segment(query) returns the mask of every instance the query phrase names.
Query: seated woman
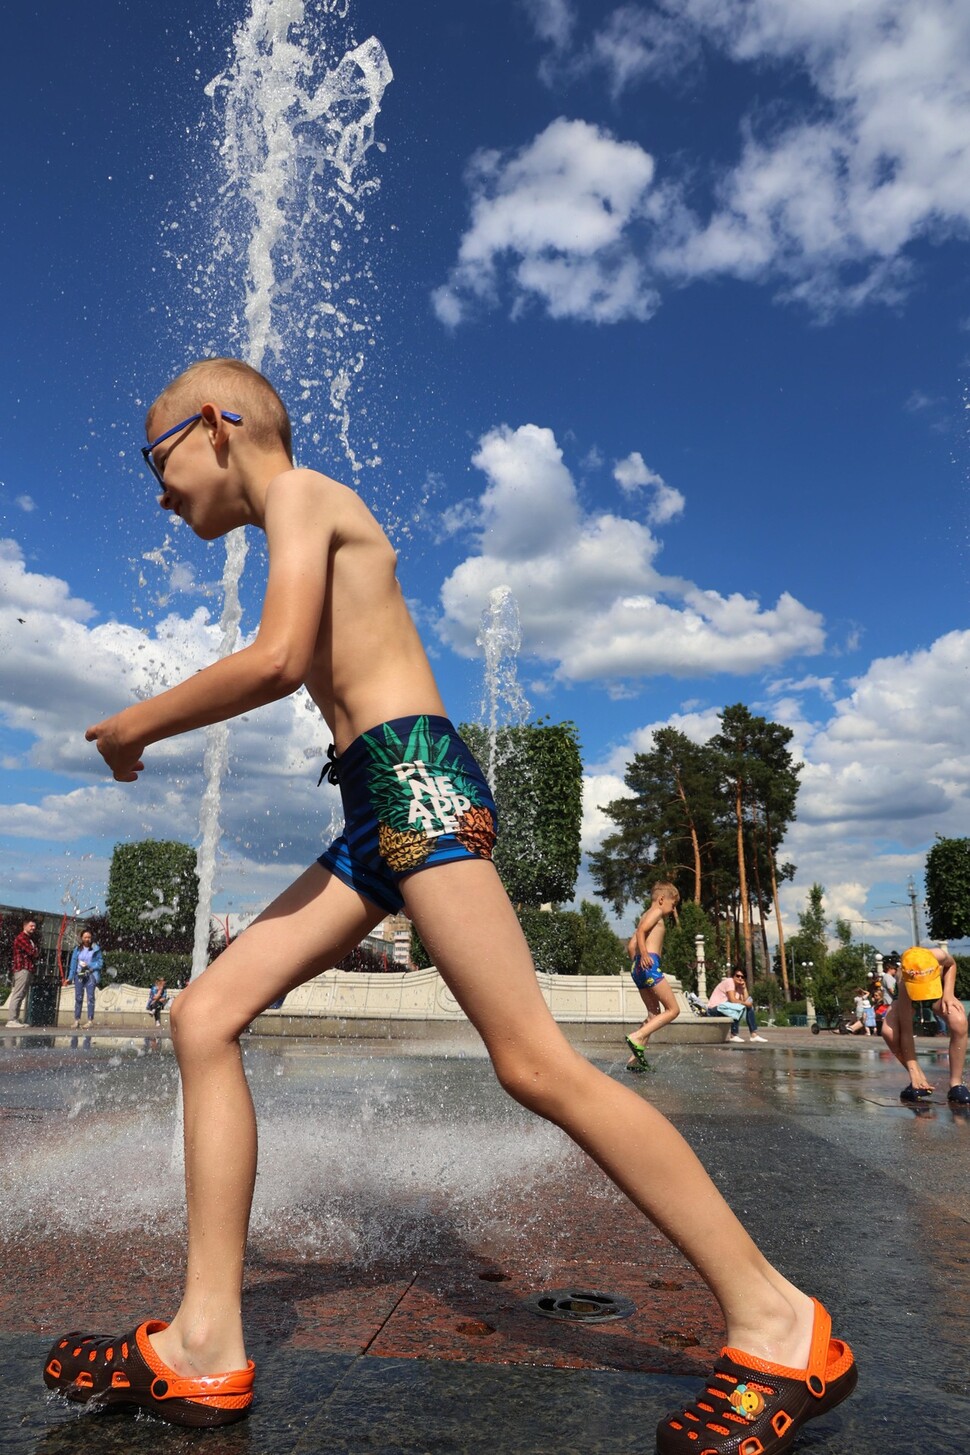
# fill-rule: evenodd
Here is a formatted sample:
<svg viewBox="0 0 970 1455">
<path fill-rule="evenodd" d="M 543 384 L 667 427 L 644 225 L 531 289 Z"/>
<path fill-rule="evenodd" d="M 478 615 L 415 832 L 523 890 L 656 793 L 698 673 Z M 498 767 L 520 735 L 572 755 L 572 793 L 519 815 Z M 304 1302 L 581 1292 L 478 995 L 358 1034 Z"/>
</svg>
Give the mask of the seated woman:
<svg viewBox="0 0 970 1455">
<path fill-rule="evenodd" d="M 750 1042 L 765 1042 L 766 1038 L 757 1034 L 757 1023 L 752 999 L 749 993 L 744 971 L 738 968 L 733 975 L 724 977 L 715 987 L 708 1001 L 707 1015 L 722 1015 L 732 1020 L 731 1034 L 729 1039 L 732 1044 L 741 1044 L 739 1023 L 742 1018 L 746 1021 Z"/>
</svg>

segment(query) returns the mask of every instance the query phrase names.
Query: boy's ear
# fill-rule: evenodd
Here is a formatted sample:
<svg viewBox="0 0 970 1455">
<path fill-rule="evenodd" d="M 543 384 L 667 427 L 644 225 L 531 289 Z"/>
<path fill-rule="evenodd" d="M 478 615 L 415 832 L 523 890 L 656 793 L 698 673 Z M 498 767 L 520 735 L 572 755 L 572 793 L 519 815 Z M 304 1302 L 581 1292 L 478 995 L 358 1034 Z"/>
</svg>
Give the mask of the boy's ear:
<svg viewBox="0 0 970 1455">
<path fill-rule="evenodd" d="M 202 417 L 202 423 L 214 448 L 219 449 L 227 443 L 229 438 L 229 432 L 227 422 L 223 419 L 221 407 L 214 403 L 208 402 L 202 404 L 199 411 Z"/>
</svg>

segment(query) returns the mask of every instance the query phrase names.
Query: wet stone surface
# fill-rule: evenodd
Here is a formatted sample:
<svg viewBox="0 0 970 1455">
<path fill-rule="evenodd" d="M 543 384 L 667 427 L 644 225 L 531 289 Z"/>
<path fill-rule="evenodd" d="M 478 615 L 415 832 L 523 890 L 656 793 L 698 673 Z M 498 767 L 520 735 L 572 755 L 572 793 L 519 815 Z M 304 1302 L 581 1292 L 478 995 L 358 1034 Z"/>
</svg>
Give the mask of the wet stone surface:
<svg viewBox="0 0 970 1455">
<path fill-rule="evenodd" d="M 208 1451 L 311 1452 L 651 1452 L 656 1419 L 696 1389 L 723 1337 L 718 1311 L 692 1269 L 558 1132 L 528 1116 L 503 1097 L 484 1058 L 467 1054 L 429 1056 L 397 1046 L 248 1043 L 245 1054 L 261 1124 L 261 1158 L 245 1293 L 249 1350 L 258 1363 L 258 1404 L 245 1424 L 200 1435 L 127 1414 L 78 1411 L 46 1393 L 40 1377 L 42 1356 L 56 1334 L 84 1327 L 121 1333 L 148 1316 L 168 1317 L 178 1301 L 182 1255 L 180 1170 L 173 1156 L 177 1076 L 166 1044 L 98 1036 L 81 1039 L 2 1036 L 0 1040 L 0 1202 L 6 1211 L 0 1238 L 0 1450 L 18 1452 Z M 657 1047 L 655 1075 L 625 1077 L 625 1050 L 597 1062 L 666 1112 L 687 1136 L 757 1241 L 787 1274 L 826 1302 L 861 1364 L 859 1390 L 849 1404 L 806 1429 L 797 1450 L 858 1455 L 951 1455 L 970 1426 L 967 1344 L 970 1121 L 941 1104 L 916 1112 L 897 1103 L 902 1078 L 881 1047 L 806 1041 L 764 1048 Z M 595 1325 L 535 1317 L 525 1301 L 559 1289 L 603 1289 L 636 1305 L 632 1316 Z M 945 1088 L 944 1063 L 931 1043 L 918 1043 L 928 1073 Z"/>
</svg>

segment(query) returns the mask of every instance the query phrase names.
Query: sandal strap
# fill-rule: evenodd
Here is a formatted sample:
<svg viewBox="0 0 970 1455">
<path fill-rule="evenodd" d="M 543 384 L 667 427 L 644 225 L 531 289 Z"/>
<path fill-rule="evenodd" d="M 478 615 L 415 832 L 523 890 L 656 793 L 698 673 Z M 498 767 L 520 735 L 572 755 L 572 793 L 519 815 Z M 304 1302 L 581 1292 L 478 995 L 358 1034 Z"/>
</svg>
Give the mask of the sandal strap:
<svg viewBox="0 0 970 1455">
<path fill-rule="evenodd" d="M 210 1398 L 251 1394 L 253 1388 L 255 1366 L 251 1360 L 248 1368 L 213 1376 L 169 1378 L 165 1376 L 156 1376 L 151 1385 L 152 1397 L 159 1400 L 176 1398 L 181 1399 L 203 1400 Z"/>
<path fill-rule="evenodd" d="M 827 1310 L 817 1299 L 813 1299 L 815 1314 L 809 1358 L 805 1380 L 810 1393 L 817 1398 L 823 1398 L 826 1388 L 826 1373 L 828 1365 L 831 1340 L 831 1319 Z"/>
</svg>

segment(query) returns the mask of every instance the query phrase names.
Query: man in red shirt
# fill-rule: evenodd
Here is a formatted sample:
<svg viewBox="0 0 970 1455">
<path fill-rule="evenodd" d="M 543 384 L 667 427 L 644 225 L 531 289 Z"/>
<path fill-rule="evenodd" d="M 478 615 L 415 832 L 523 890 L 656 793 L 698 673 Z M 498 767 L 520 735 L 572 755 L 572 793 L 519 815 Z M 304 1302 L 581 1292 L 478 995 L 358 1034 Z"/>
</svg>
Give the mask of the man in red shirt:
<svg viewBox="0 0 970 1455">
<path fill-rule="evenodd" d="M 36 922 L 32 917 L 24 921 L 22 930 L 14 940 L 12 954 L 12 968 L 13 988 L 8 1004 L 7 1026 L 16 1028 L 25 1025 L 19 1018 L 21 1007 L 26 997 L 32 981 L 39 949 L 33 937 L 36 931 Z"/>
</svg>

